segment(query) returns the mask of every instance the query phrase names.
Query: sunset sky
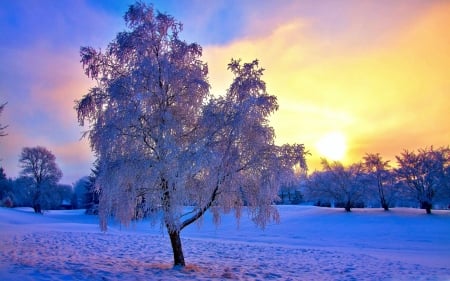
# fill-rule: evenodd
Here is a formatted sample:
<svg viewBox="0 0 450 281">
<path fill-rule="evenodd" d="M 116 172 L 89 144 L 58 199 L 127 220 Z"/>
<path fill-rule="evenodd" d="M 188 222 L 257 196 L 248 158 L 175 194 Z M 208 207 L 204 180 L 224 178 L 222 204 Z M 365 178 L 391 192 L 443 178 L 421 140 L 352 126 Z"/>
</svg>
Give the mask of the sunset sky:
<svg viewBox="0 0 450 281">
<path fill-rule="evenodd" d="M 232 81 L 226 67 L 231 58 L 241 58 L 247 62 L 257 58 L 266 70 L 263 78 L 267 84 L 268 92 L 278 97 L 280 109 L 270 118 L 277 135 L 277 143 L 303 143 L 312 155 L 307 158 L 311 171 L 320 168 L 319 159 L 327 152 L 330 156 L 343 145 L 347 147 L 337 158 L 346 164 L 360 161 L 365 153 L 379 153 L 386 159 L 392 159 L 405 149 L 413 150 L 430 146 L 448 146 L 450 142 L 450 1 L 417 0 L 363 0 L 321 1 L 307 0 L 289 1 L 233 0 L 201 1 L 153 0 L 156 9 L 168 13 L 183 23 L 184 27 L 181 37 L 189 42 L 198 42 L 204 49 L 203 60 L 209 64 L 209 77 L 214 95 L 224 93 Z M 104 49 L 117 33 L 125 29 L 123 16 L 132 1 L 60 1 L 54 0 L 26 1 L 6 0 L 0 6 L 0 103 L 8 102 L 0 120 L 0 124 L 8 125 L 6 137 L 0 138 L 0 163 L 8 177 L 17 178 L 19 171 L 18 160 L 22 147 L 44 146 L 53 152 L 64 175 L 61 183 L 70 184 L 89 173 L 94 159 L 86 139 L 79 140 L 84 129 L 78 125 L 74 108 L 74 100 L 81 98 L 93 84 L 84 74 L 80 63 L 79 46 L 91 46 Z"/>
</svg>

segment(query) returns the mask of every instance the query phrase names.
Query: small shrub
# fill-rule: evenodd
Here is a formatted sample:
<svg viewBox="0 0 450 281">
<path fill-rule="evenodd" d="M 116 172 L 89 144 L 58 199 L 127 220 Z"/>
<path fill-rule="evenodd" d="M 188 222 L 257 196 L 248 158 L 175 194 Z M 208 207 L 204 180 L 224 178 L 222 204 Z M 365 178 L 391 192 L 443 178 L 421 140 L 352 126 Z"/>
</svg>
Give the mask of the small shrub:
<svg viewBox="0 0 450 281">
<path fill-rule="evenodd" d="M 3 206 L 8 208 L 12 208 L 14 205 L 12 200 L 9 196 L 5 198 L 4 198 L 1 203 L 2 205 Z"/>
</svg>

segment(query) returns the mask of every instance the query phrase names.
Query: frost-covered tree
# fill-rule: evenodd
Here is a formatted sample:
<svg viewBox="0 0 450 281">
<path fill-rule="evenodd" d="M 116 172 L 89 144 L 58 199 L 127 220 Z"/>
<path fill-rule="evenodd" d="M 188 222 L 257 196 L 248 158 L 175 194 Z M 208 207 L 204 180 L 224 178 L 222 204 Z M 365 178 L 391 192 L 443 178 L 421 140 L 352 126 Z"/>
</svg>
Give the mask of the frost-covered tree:
<svg viewBox="0 0 450 281">
<path fill-rule="evenodd" d="M 17 206 L 32 206 L 32 199 L 34 190 L 34 186 L 33 182 L 30 178 L 21 176 L 12 181 L 13 199 L 14 205 Z"/>
<path fill-rule="evenodd" d="M 366 178 L 363 171 L 363 167 L 361 163 L 356 163 L 346 167 L 341 163 L 337 161 L 329 162 L 325 159 L 322 160 L 323 171 L 317 171 L 310 176 L 307 187 L 308 194 L 308 198 L 320 201 L 334 201 L 336 206 L 341 206 L 348 212 L 359 203 L 363 200 L 366 194 L 365 185 Z"/>
<path fill-rule="evenodd" d="M 220 213 L 234 211 L 238 220 L 245 205 L 255 223 L 264 227 L 269 220 L 278 220 L 278 214 L 272 204 L 276 199 L 279 186 L 293 175 L 292 167 L 297 163 L 305 166 L 303 145 L 290 145 L 278 146 L 274 144 L 274 131 L 269 125 L 268 117 L 278 108 L 276 98 L 268 94 L 262 76 L 263 72 L 257 61 L 243 64 L 233 59 L 228 67 L 234 75 L 234 81 L 224 96 L 214 98 L 209 94 L 208 71 L 207 65 L 201 61 L 202 49 L 198 44 L 189 44 L 179 38 L 182 25 L 169 15 L 153 11 L 153 7 L 140 2 L 131 6 L 124 18 L 129 29 L 118 34 L 104 52 L 88 47 L 81 48 L 81 58 L 86 74 L 97 82 L 97 86 L 92 88 L 76 105 L 80 125 L 89 124 L 87 135 L 98 162 L 98 172 L 95 183 L 100 194 L 99 214 L 101 229 L 106 229 L 108 219 L 111 215 L 124 224 L 143 216 L 149 216 L 166 228 L 172 245 L 175 266 L 185 266 L 180 236 L 180 232 L 186 227 L 201 218 L 207 210 L 211 210 L 218 224 Z"/>
<path fill-rule="evenodd" d="M 389 161 L 384 161 L 380 154 L 367 153 L 363 158 L 364 162 L 363 162 L 365 170 L 368 176 L 367 182 L 369 186 L 375 189 L 379 199 L 382 208 L 386 211 L 388 211 L 394 197 L 396 193 L 395 184 L 395 175 L 391 172 Z"/>
<path fill-rule="evenodd" d="M 3 126 L 0 122 L 0 137 L 2 136 L 6 136 L 7 134 L 4 130 L 9 126 Z M 6 104 L 5 102 L 4 104 L 0 105 L 0 116 L 3 111 Z"/>
<path fill-rule="evenodd" d="M 76 181 L 73 187 L 74 196 L 76 197 L 76 203 L 74 204 L 74 208 L 87 208 L 88 200 L 87 202 L 88 196 L 88 194 L 91 192 L 90 187 L 91 181 L 90 183 L 90 178 L 89 176 L 85 176 Z"/>
<path fill-rule="evenodd" d="M 1 180 L 5 180 L 7 179 L 6 174 L 4 171 L 3 167 L 0 166 L 0 182 Z"/>
<path fill-rule="evenodd" d="M 442 184 L 441 186 L 442 188 L 442 192 L 440 192 L 441 198 L 442 196 L 441 200 L 449 204 L 448 205 L 449 210 L 450 208 L 450 160 L 448 163 L 447 161 L 447 166 L 445 167 L 443 176 L 441 180 Z M 450 150 L 447 150 L 447 159 L 450 159 Z"/>
<path fill-rule="evenodd" d="M 22 169 L 21 174 L 23 177 L 27 177 L 31 179 L 34 185 L 34 189 L 32 201 L 32 205 L 36 213 L 41 213 L 42 202 L 41 197 L 44 186 L 45 187 L 56 185 L 63 175 L 61 171 L 56 163 L 56 159 L 52 152 L 45 148 L 40 146 L 31 148 L 27 147 L 23 148 L 19 160 L 20 165 Z"/>
<path fill-rule="evenodd" d="M 431 213 L 433 202 L 436 196 L 441 193 L 445 193 L 445 190 L 448 184 L 448 168 L 450 164 L 450 149 L 447 147 L 443 147 L 436 149 L 431 147 L 429 148 L 419 149 L 417 152 L 405 150 L 400 155 L 396 157 L 398 163 L 398 167 L 396 170 L 397 177 L 408 189 L 413 195 L 419 203 L 421 208 L 426 210 L 427 214 Z"/>
<path fill-rule="evenodd" d="M 13 184 L 12 180 L 7 178 L 5 173 L 3 167 L 0 167 L 0 206 L 3 206 L 12 207 L 13 203 L 14 196 L 13 193 Z"/>
<path fill-rule="evenodd" d="M 98 163 L 97 162 L 91 170 L 91 174 L 88 176 L 86 186 L 85 185 L 86 191 L 85 202 L 86 214 L 94 215 L 98 215 L 99 196 L 101 189 L 100 191 L 100 186 L 96 186 L 96 180 L 98 176 L 99 172 L 99 170 Z"/>
</svg>

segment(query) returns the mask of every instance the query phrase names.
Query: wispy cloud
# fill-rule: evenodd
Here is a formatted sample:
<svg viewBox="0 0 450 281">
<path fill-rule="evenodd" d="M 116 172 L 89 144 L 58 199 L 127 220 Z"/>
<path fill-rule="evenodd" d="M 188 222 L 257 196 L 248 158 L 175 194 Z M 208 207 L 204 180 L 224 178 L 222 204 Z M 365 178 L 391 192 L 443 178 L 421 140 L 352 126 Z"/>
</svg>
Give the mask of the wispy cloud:
<svg viewBox="0 0 450 281">
<path fill-rule="evenodd" d="M 13 177 L 17 176 L 19 171 L 18 163 L 19 155 L 23 147 L 44 146 L 53 151 L 64 172 L 63 183 L 70 183 L 89 172 L 92 156 L 89 148 L 85 142 L 79 142 L 82 129 L 78 125 L 73 101 L 80 98 L 93 83 L 83 74 L 78 53 L 80 45 L 101 44 L 106 45 L 105 39 L 106 35 L 111 37 L 120 30 L 117 23 L 123 21 L 119 18 L 115 19 L 103 12 L 93 10 L 84 2 L 78 1 L 74 2 L 42 1 L 38 2 L 14 1 L 1 8 L 7 16 L 0 18 L 1 23 L 5 31 L 0 40 L 0 61 L 0 102 L 9 102 L 1 117 L 2 123 L 8 124 L 8 136 L 0 139 L 0 158 L 8 176 Z"/>
<path fill-rule="evenodd" d="M 210 66 L 213 89 L 218 92 L 225 90 L 232 79 L 226 70 L 226 65 L 231 57 L 247 60 L 258 58 L 267 69 L 265 77 L 269 92 L 278 96 L 281 110 L 273 116 L 272 123 L 276 129 L 279 142 L 304 142 L 313 154 L 311 165 L 317 167 L 318 154 L 314 147 L 319 138 L 328 131 L 339 130 L 347 134 L 350 149 L 346 162 L 359 161 L 365 152 L 379 152 L 390 158 L 405 148 L 416 148 L 428 145 L 446 145 L 450 136 L 450 125 L 442 120 L 450 120 L 448 110 L 450 103 L 448 96 L 449 82 L 448 78 L 450 37 L 448 32 L 450 5 L 442 2 L 434 2 L 428 7 L 417 6 L 412 8 L 401 5 L 390 7 L 363 5 L 343 11 L 342 14 L 358 20 L 353 23 L 349 22 L 346 29 L 342 27 L 332 27 L 333 22 L 327 22 L 340 36 L 323 37 L 313 31 L 325 29 L 322 25 L 317 26 L 307 18 L 289 18 L 272 26 L 259 26 L 258 30 L 265 27 L 267 31 L 265 35 L 235 41 L 225 46 L 208 46 L 205 50 L 205 56 Z M 382 18 L 387 17 L 392 25 L 387 29 L 381 28 L 378 20 L 374 23 L 368 20 L 376 15 Z M 400 13 L 405 10 L 412 10 L 410 14 L 396 18 L 392 12 Z"/>
</svg>

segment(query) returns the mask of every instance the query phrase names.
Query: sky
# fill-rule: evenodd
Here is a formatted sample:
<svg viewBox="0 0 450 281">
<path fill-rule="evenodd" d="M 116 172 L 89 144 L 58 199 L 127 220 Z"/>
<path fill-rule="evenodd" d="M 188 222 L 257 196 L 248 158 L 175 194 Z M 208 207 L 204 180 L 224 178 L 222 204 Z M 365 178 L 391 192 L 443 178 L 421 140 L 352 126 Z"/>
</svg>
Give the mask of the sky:
<svg viewBox="0 0 450 281">
<path fill-rule="evenodd" d="M 269 93 L 277 96 L 280 108 L 271 118 L 271 125 L 275 128 L 277 144 L 290 143 L 303 143 L 311 154 L 307 159 L 310 171 L 320 169 L 320 158 L 325 157 L 348 164 L 360 161 L 366 153 L 379 153 L 384 159 L 393 161 L 404 150 L 414 150 L 431 146 L 448 146 L 450 142 L 450 1 L 441 0 L 359 0 L 325 1 L 303 0 L 292 1 L 228 0 L 201 1 L 197 0 L 161 0 L 152 2 L 157 10 L 170 14 L 185 26 L 180 37 L 188 42 L 198 42 L 203 48 L 203 60 L 208 63 L 211 93 L 223 95 L 233 79 L 226 66 L 232 58 L 241 58 L 244 62 L 258 59 L 265 70 L 264 78 Z M 8 177 L 16 178 L 20 171 L 18 159 L 23 147 L 43 146 L 52 151 L 63 174 L 62 183 L 71 184 L 89 173 L 95 159 L 90 149 L 88 140 L 80 138 L 86 129 L 78 125 L 73 101 L 81 98 L 94 84 L 83 72 L 79 52 L 81 45 L 104 49 L 118 32 L 125 30 L 123 15 L 134 1 L 82 0 L 5 0 L 0 7 L 0 103 L 8 102 L 0 118 L 0 124 L 8 125 L 6 137 L 0 137 L 0 164 Z"/>
</svg>

